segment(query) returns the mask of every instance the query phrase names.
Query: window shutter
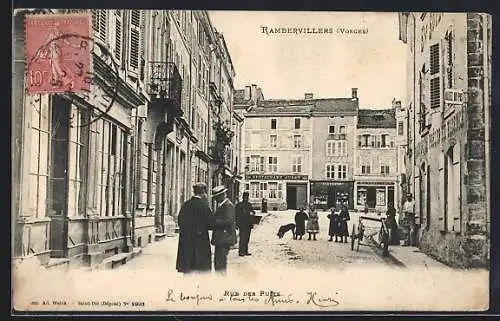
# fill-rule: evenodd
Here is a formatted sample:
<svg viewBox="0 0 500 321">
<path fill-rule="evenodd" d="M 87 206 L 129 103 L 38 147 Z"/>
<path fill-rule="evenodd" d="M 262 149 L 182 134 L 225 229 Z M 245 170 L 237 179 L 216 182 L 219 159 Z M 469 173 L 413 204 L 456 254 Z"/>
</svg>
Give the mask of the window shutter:
<svg viewBox="0 0 500 321">
<path fill-rule="evenodd" d="M 446 193 L 445 190 L 447 186 L 446 181 L 444 166 L 445 166 L 445 162 L 444 158 L 446 157 L 446 154 L 441 154 L 439 158 L 439 187 L 442 191 L 440 193 L 436 193 L 440 199 L 440 208 L 438 220 L 439 220 L 439 225 L 440 231 L 446 231 L 445 208 L 446 201 L 445 197 Z"/>
<path fill-rule="evenodd" d="M 92 23 L 93 29 L 99 39 L 105 42 L 106 42 L 107 38 L 107 31 L 108 17 L 107 10 L 99 9 L 97 10 L 92 10 Z"/>
<path fill-rule="evenodd" d="M 130 71 L 138 73 L 140 68 L 140 59 L 142 49 L 141 42 L 141 10 L 130 10 L 129 32 L 130 34 L 129 41 L 128 66 Z"/>
<path fill-rule="evenodd" d="M 114 57 L 120 62 L 121 62 L 122 52 L 122 39 L 123 39 L 122 35 L 123 31 L 122 28 L 123 22 L 122 18 L 123 14 L 121 10 L 114 10 L 114 26 L 115 24 L 113 39 L 113 47 Z"/>
<path fill-rule="evenodd" d="M 261 156 L 260 159 L 260 171 L 262 172 L 264 171 L 265 157 Z"/>
</svg>

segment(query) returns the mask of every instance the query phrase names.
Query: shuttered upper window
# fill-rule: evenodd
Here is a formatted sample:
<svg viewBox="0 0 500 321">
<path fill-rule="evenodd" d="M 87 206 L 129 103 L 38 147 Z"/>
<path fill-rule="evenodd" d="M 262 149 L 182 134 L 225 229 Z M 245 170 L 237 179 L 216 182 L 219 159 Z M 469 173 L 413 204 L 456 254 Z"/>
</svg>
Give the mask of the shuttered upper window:
<svg viewBox="0 0 500 321">
<path fill-rule="evenodd" d="M 114 57 L 119 61 L 121 61 L 122 53 L 122 27 L 123 29 L 122 11 L 120 10 L 114 10 L 114 18 L 115 22 L 114 35 Z"/>
<path fill-rule="evenodd" d="M 435 44 L 431 46 L 430 47 L 430 71 L 431 75 L 438 73 L 440 71 L 439 64 L 440 66 L 439 49 L 439 44 Z"/>
<path fill-rule="evenodd" d="M 105 41 L 107 40 L 107 34 L 108 14 L 107 10 L 101 9 L 97 9 L 99 10 L 92 10 L 92 23 L 93 29 L 97 36 L 100 40 Z"/>
<path fill-rule="evenodd" d="M 130 33 L 129 52 L 128 61 L 130 70 L 137 72 L 139 71 L 141 55 L 141 43 L 142 39 L 141 34 L 141 15 L 142 15 L 140 10 L 130 10 Z"/>
</svg>

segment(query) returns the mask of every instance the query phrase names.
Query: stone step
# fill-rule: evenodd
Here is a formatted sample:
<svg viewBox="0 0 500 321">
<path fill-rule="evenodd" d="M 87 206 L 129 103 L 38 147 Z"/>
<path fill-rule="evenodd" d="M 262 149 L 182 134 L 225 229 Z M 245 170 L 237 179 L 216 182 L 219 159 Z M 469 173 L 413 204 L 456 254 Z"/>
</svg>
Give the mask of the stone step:
<svg viewBox="0 0 500 321">
<path fill-rule="evenodd" d="M 142 248 L 134 248 L 129 252 L 125 252 L 114 255 L 103 260 L 102 263 L 97 266 L 97 269 L 113 269 L 120 266 L 125 264 L 142 253 Z"/>
<path fill-rule="evenodd" d="M 50 258 L 48 264 L 46 265 L 46 269 L 51 270 L 59 269 L 64 270 L 68 270 L 69 266 L 70 260 L 66 258 Z"/>
</svg>

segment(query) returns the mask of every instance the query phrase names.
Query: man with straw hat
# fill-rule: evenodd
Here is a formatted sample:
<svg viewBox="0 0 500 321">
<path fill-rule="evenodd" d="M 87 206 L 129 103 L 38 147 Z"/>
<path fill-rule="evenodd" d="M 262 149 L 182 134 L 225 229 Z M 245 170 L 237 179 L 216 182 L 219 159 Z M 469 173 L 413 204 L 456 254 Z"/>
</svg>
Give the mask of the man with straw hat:
<svg viewBox="0 0 500 321">
<path fill-rule="evenodd" d="M 212 189 L 212 197 L 214 197 L 217 202 L 217 208 L 214 215 L 215 222 L 213 228 L 211 244 L 215 246 L 214 261 L 214 267 L 215 271 L 223 273 L 227 270 L 227 257 L 230 247 L 236 243 L 235 216 L 235 209 L 233 204 L 226 196 L 227 189 L 222 184 Z"/>
</svg>

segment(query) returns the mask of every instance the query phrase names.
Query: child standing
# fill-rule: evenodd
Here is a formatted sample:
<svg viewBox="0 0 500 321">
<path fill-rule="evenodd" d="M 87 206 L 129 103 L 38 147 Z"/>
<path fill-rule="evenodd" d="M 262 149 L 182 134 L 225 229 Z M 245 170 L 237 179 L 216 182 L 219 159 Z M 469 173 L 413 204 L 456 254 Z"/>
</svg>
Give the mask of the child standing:
<svg viewBox="0 0 500 321">
<path fill-rule="evenodd" d="M 309 219 L 307 223 L 307 231 L 309 235 L 308 240 L 311 240 L 311 237 L 313 237 L 313 240 L 317 240 L 316 238 L 316 234 L 319 233 L 319 218 L 318 214 L 315 210 L 314 206 L 310 204 L 309 215 Z"/>
</svg>

